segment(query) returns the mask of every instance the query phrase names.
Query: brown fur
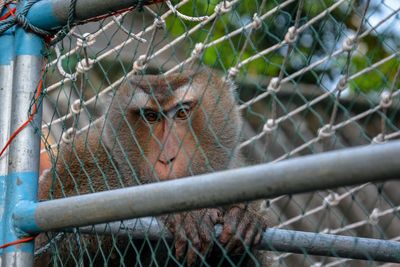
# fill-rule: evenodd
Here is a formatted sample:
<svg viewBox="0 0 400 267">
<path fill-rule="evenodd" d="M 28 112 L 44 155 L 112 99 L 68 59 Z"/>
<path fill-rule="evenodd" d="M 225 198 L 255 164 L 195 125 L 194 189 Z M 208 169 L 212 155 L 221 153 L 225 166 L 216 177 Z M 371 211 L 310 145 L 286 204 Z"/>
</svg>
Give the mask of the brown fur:
<svg viewBox="0 0 400 267">
<path fill-rule="evenodd" d="M 241 118 L 235 102 L 232 86 L 217 76 L 206 72 L 175 74 L 167 76 L 153 76 L 133 77 L 123 84 L 117 91 L 111 102 L 109 110 L 104 116 L 87 130 L 76 135 L 72 143 L 62 145 L 55 167 L 42 177 L 39 195 L 42 199 L 48 198 L 58 198 L 107 190 L 157 181 L 163 177 L 172 179 L 225 169 L 238 165 L 237 161 L 239 156 L 237 147 L 241 125 Z M 183 145 L 177 153 L 177 159 L 172 163 L 168 174 L 159 175 L 157 167 L 160 154 L 164 153 L 159 140 L 172 138 L 165 133 L 165 129 L 157 124 L 150 126 L 140 117 L 140 113 L 131 106 L 131 101 L 135 96 L 136 88 L 156 97 L 148 104 L 156 107 L 169 105 L 174 100 L 174 92 L 177 88 L 187 84 L 202 87 L 202 96 L 197 100 L 190 119 L 186 121 L 176 121 L 174 125 L 179 130 L 173 132 Z M 94 256 L 96 264 L 118 264 L 124 261 L 131 266 L 137 256 L 133 249 L 137 243 L 127 243 L 126 238 L 119 238 L 117 243 L 110 237 L 82 236 L 89 250 L 84 258 L 88 261 Z M 151 266 L 151 258 L 145 250 L 140 253 L 143 266 Z M 102 250 L 104 255 L 110 255 L 109 261 L 100 254 L 92 255 L 94 248 Z M 67 250 L 62 253 L 66 258 L 72 248 L 64 243 L 61 248 Z M 37 259 L 37 266 L 49 259 L 47 254 Z M 63 261 L 64 265 L 77 265 L 70 255 L 70 261 Z M 158 254 L 166 253 L 166 247 L 160 246 Z M 69 242 L 75 243 L 73 235 L 67 235 Z M 44 241 L 43 235 L 36 244 L 41 246 Z M 115 248 L 123 251 L 129 250 L 130 254 L 119 253 Z M 52 188 L 49 193 L 47 186 L 52 180 Z M 167 265 L 175 266 L 171 259 Z M 77 250 L 75 244 L 72 251 Z M 246 213 L 244 216 L 253 216 Z M 163 261 L 167 259 L 164 254 Z M 174 231 L 173 227 L 169 230 Z"/>
</svg>

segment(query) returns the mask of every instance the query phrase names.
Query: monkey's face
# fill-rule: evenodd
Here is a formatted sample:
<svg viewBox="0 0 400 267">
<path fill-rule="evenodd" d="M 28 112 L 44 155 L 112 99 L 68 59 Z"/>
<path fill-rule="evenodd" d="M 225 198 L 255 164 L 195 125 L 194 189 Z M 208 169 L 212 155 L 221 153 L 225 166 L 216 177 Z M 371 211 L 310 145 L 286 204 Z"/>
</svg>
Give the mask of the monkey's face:
<svg viewBox="0 0 400 267">
<path fill-rule="evenodd" d="M 128 160 L 135 170 L 141 181 L 152 181 L 178 178 L 228 168 L 229 163 L 234 155 L 238 140 L 239 118 L 233 98 L 229 95 L 224 97 L 216 93 L 224 90 L 215 86 L 200 84 L 199 78 L 190 80 L 189 76 L 173 75 L 168 77 L 152 76 L 143 76 L 142 80 L 131 81 L 131 87 L 121 88 L 117 95 L 119 104 L 113 106 L 110 118 L 119 145 L 113 150 Z M 230 88 L 224 88 L 228 93 Z"/>
<path fill-rule="evenodd" d="M 148 131 L 149 140 L 142 143 L 145 154 L 150 164 L 149 168 L 145 168 L 142 174 L 147 177 L 154 176 L 161 180 L 186 176 L 191 169 L 193 169 L 191 159 L 195 157 L 197 150 L 195 144 L 195 139 L 194 132 L 190 130 L 191 123 L 196 109 L 196 103 L 192 101 L 185 101 L 176 103 L 172 101 L 171 105 L 167 105 L 162 109 L 145 108 L 140 110 L 140 120 L 142 120 L 143 128 Z M 143 134 L 146 135 L 145 131 Z"/>
</svg>

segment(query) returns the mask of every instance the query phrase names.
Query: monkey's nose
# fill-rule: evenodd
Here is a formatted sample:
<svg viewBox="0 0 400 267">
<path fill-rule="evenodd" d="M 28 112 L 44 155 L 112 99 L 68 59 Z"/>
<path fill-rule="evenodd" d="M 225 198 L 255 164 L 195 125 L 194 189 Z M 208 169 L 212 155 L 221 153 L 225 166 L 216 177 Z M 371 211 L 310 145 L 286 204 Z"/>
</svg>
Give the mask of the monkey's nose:
<svg viewBox="0 0 400 267">
<path fill-rule="evenodd" d="M 165 165 L 171 164 L 176 158 L 177 157 L 172 157 L 168 159 L 163 157 L 160 157 L 158 161 Z"/>
</svg>

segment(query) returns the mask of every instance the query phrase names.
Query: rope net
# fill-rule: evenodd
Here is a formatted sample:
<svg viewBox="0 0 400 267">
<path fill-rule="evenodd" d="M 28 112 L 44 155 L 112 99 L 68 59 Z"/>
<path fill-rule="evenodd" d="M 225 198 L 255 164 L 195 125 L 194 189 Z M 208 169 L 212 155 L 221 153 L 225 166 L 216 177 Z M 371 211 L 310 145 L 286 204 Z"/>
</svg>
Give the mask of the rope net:
<svg viewBox="0 0 400 267">
<path fill-rule="evenodd" d="M 176 151 L 185 162 L 185 176 L 254 164 L 280 161 L 294 157 L 355 146 L 383 143 L 400 137 L 399 97 L 400 5 L 396 0 L 322 0 L 318 1 L 304 0 L 269 1 L 263 0 L 200 1 L 182 0 L 144 6 L 142 11 L 129 11 L 97 21 L 74 27 L 61 42 L 50 47 L 44 82 L 41 165 L 42 181 L 40 196 L 42 200 L 71 196 L 181 177 L 179 167 L 171 167 L 175 155 L 168 155 L 167 150 Z M 182 248 L 182 238 L 151 238 L 151 233 L 146 233 L 142 239 L 137 239 L 132 233 L 105 235 L 99 233 L 87 235 L 76 229 L 70 233 L 46 233 L 36 239 L 36 261 L 59 266 L 91 265 L 134 266 L 184 266 L 194 260 L 200 266 L 266 266 L 268 262 L 274 266 L 381 266 L 379 262 L 274 252 L 266 253 L 251 249 L 245 238 L 238 238 L 242 242 L 240 253 L 230 253 L 215 235 L 206 235 L 215 243 L 213 248 L 198 247 L 186 229 L 190 225 L 208 225 L 215 213 L 225 213 L 233 207 L 218 207 L 203 212 L 199 211 L 153 219 L 166 232 L 175 231 L 188 239 L 188 249 Z M 399 240 L 400 216 L 399 181 L 363 185 L 264 200 L 239 207 L 253 214 L 257 213 L 268 219 L 268 227 L 392 240 Z M 225 88 L 214 95 L 205 90 L 192 110 L 191 89 L 199 83 L 205 88 L 219 86 Z M 177 105 L 172 109 L 159 99 L 177 94 L 183 85 L 189 85 Z M 161 177 L 156 162 L 162 160 L 168 165 L 165 177 Z M 178 124 L 183 124 L 187 132 L 181 132 L 164 122 L 173 119 Z M 210 262 L 207 254 L 218 249 L 218 261 Z M 151 144 L 158 152 L 158 157 L 149 156 Z M 165 74 L 153 81 L 149 74 Z M 203 114 L 203 120 L 194 119 L 195 112 Z M 132 100 L 141 107 L 132 112 Z M 230 94 L 230 84 L 235 84 L 234 94 Z M 143 90 L 139 93 L 134 90 L 139 84 Z M 235 104 L 227 100 L 233 96 Z M 163 122 L 164 130 L 158 129 Z"/>
</svg>

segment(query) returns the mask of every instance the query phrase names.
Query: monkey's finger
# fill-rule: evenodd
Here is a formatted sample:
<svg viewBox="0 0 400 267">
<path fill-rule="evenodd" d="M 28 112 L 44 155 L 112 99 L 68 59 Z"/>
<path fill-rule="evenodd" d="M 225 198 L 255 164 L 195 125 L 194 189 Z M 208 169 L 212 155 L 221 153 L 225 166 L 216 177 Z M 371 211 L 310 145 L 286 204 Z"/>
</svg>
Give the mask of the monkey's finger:
<svg viewBox="0 0 400 267">
<path fill-rule="evenodd" d="M 199 235 L 198 230 L 188 233 L 188 235 L 191 245 L 191 247 L 200 251 L 201 247 L 201 240 Z"/>
<path fill-rule="evenodd" d="M 190 241 L 192 247 L 196 248 L 196 249 L 200 250 L 201 246 L 201 240 L 199 230 L 200 232 L 199 223 L 200 222 L 196 222 L 193 218 L 185 223 L 184 228 L 188 241 Z"/>
<path fill-rule="evenodd" d="M 186 234 L 188 238 L 189 245 L 188 246 L 188 261 L 190 259 L 195 261 L 196 259 L 196 255 L 195 251 L 200 252 L 201 248 L 201 244 L 200 229 L 198 225 L 194 221 L 190 223 L 190 226 L 185 227 Z"/>
<path fill-rule="evenodd" d="M 190 266 L 195 266 L 196 262 L 197 256 L 195 248 L 191 247 L 192 248 L 189 248 L 187 255 L 187 265 Z"/>
<path fill-rule="evenodd" d="M 208 214 L 209 218 L 210 216 L 211 221 L 213 224 L 222 223 L 223 221 L 223 214 L 221 210 L 217 209 L 211 209 L 209 213 Z"/>
<path fill-rule="evenodd" d="M 229 217 L 224 221 L 226 221 L 224 224 L 223 229 L 219 237 L 219 239 L 220 243 L 224 245 L 225 244 L 230 240 L 237 230 L 237 224 L 238 224 L 237 220 L 236 220 Z"/>
<path fill-rule="evenodd" d="M 178 261 L 182 260 L 184 257 L 186 250 L 187 243 L 187 239 L 184 234 L 179 234 L 176 239 L 175 246 L 175 255 Z"/>
<path fill-rule="evenodd" d="M 219 242 L 224 245 L 225 244 L 229 241 L 232 236 L 232 226 L 224 226 L 222 231 L 219 237 Z"/>
<path fill-rule="evenodd" d="M 211 221 L 206 222 L 208 223 L 205 222 L 203 228 L 202 226 L 200 230 L 201 246 L 200 251 L 201 255 L 206 255 L 208 251 L 211 251 L 213 247 L 212 237 L 214 233 L 213 230 L 213 225 Z"/>
<path fill-rule="evenodd" d="M 239 235 L 234 235 L 228 242 L 224 247 L 226 252 L 231 253 L 231 252 L 240 253 L 243 249 L 243 241 Z"/>
<path fill-rule="evenodd" d="M 238 252 L 244 251 L 243 250 L 243 246 L 244 246 L 243 242 L 243 238 L 245 235 L 246 229 L 248 226 L 248 224 L 246 223 L 242 223 L 238 225 L 237 230 L 226 245 L 225 248 L 227 252 L 230 252 L 238 250 Z"/>
<path fill-rule="evenodd" d="M 198 229 L 193 229 L 193 230 L 187 233 L 190 241 L 188 245 L 187 261 L 187 265 L 189 266 L 193 266 L 196 264 L 197 256 L 196 252 L 199 252 L 201 248 L 201 240 L 199 234 Z"/>
<path fill-rule="evenodd" d="M 257 235 L 258 231 L 258 229 L 257 224 L 251 223 L 249 223 L 248 228 L 247 226 L 246 232 L 244 232 L 242 236 L 243 238 L 243 242 L 242 246 L 236 247 L 235 251 L 233 252 L 238 254 L 243 252 L 243 250 L 247 247 L 252 247 L 254 243 L 256 235 Z"/>
<path fill-rule="evenodd" d="M 254 243 L 252 244 L 257 245 L 260 243 L 263 233 L 263 232 L 261 229 L 256 235 L 254 239 Z"/>
</svg>

